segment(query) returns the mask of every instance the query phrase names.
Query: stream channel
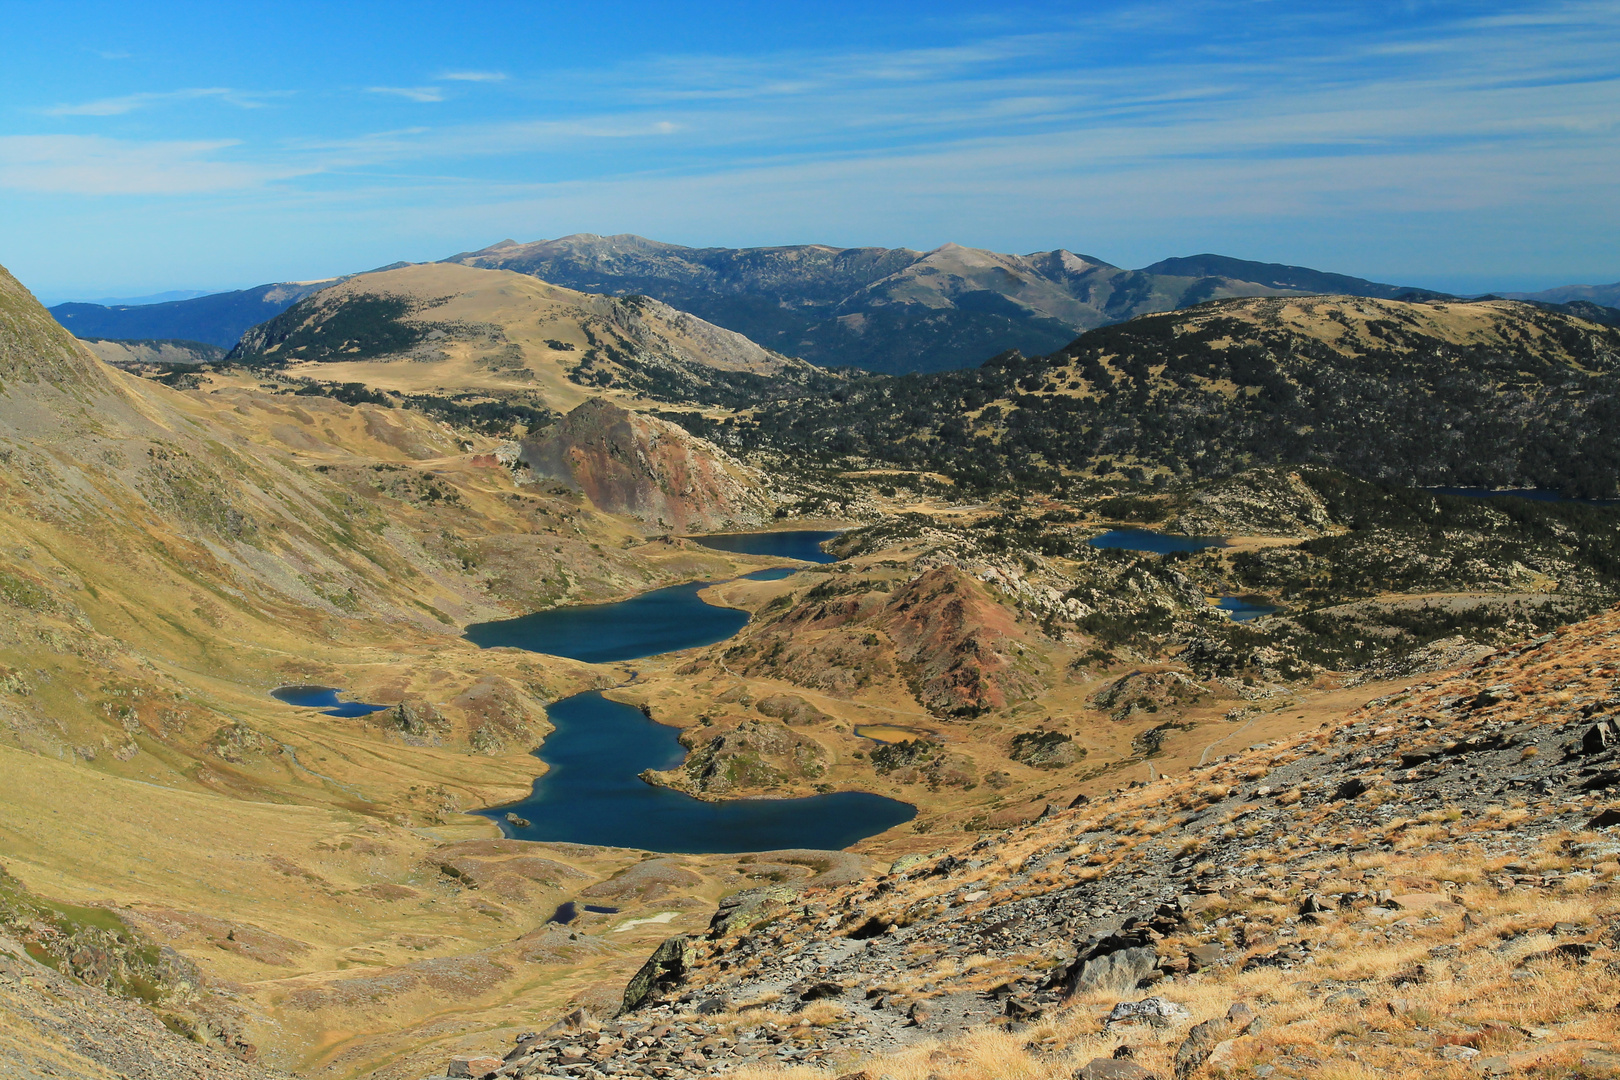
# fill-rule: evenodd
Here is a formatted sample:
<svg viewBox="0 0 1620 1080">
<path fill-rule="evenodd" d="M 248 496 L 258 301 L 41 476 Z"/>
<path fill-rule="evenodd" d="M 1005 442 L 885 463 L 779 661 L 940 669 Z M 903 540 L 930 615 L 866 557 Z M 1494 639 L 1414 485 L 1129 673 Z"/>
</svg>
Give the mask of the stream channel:
<svg viewBox="0 0 1620 1080">
<path fill-rule="evenodd" d="M 744 799 L 708 802 L 640 780 L 641 770 L 675 768 L 685 756 L 675 728 L 653 722 L 636 709 L 588 690 L 551 704 L 546 711 L 555 729 L 536 752 L 549 768 L 522 802 L 480 811 L 510 836 L 526 840 L 571 842 L 683 853 L 731 853 L 791 848 L 840 849 L 915 817 L 915 806 L 867 792 L 840 792 L 795 799 Z M 466 637 L 482 647 L 513 647 L 596 663 L 629 660 L 716 643 L 735 635 L 749 619 L 747 612 L 706 604 L 697 594 L 709 581 L 663 588 L 617 603 L 551 609 L 513 619 L 468 626 Z M 818 544 L 836 534 L 800 531 L 693 538 L 700 543 L 731 552 L 831 562 Z M 744 575 L 754 581 L 788 577 L 796 568 L 778 567 Z M 513 824 L 507 814 L 528 823 Z"/>
</svg>

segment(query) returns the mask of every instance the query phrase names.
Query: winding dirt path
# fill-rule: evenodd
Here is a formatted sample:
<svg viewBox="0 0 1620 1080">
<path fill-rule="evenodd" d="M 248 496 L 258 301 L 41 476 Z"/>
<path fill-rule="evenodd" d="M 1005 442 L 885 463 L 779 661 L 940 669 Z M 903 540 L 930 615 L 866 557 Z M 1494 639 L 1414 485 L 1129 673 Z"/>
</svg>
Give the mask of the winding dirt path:
<svg viewBox="0 0 1620 1080">
<path fill-rule="evenodd" d="M 1238 729 L 1230 732 L 1205 746 L 1200 756 L 1197 764 L 1201 766 L 1207 763 L 1208 754 L 1218 745 L 1241 734 L 1252 726 L 1263 714 L 1257 712 L 1253 715 Z"/>
</svg>

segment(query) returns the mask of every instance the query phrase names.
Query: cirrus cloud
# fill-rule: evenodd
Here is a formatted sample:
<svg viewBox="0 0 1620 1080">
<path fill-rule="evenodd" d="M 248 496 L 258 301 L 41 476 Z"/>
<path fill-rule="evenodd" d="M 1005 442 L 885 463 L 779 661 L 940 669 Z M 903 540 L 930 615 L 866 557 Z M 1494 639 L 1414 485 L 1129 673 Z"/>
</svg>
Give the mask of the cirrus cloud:
<svg viewBox="0 0 1620 1080">
<path fill-rule="evenodd" d="M 444 100 L 442 88 L 433 86 L 417 87 L 397 87 L 373 86 L 366 88 L 368 93 L 397 96 L 411 101 L 427 103 L 440 102 Z"/>
<path fill-rule="evenodd" d="M 285 96 L 285 92 L 252 92 L 223 87 L 209 87 L 160 92 L 146 92 L 95 100 L 77 104 L 62 104 L 41 110 L 47 115 L 101 117 L 118 116 L 156 105 L 205 99 L 216 99 L 243 109 L 262 108 L 266 97 Z"/>
<path fill-rule="evenodd" d="M 235 140 L 149 141 L 142 142 L 94 136 L 58 135 L 0 135 L 0 188 L 47 193 L 101 196 L 130 195 L 189 195 L 238 190 L 309 172 L 307 168 L 221 161 L 215 155 L 238 144 Z"/>
</svg>

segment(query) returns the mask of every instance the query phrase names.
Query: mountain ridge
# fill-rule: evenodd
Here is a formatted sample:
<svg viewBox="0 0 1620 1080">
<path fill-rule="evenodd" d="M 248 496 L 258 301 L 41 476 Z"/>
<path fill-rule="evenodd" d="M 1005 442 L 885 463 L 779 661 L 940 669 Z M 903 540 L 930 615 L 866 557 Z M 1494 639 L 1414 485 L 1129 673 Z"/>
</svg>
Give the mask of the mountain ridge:
<svg viewBox="0 0 1620 1080">
<path fill-rule="evenodd" d="M 324 281 L 272 283 L 251 288 L 153 304 L 108 306 L 99 304 L 71 302 L 49 307 L 50 314 L 80 338 L 196 341 L 230 350 L 246 330 L 275 316 L 298 300 L 341 279 Z"/>
<path fill-rule="evenodd" d="M 853 366 L 887 374 L 968 367 L 1011 347 L 1028 354 L 1051 352 L 1079 332 L 1152 311 L 1170 310 L 1225 297 L 1340 292 L 1389 298 L 1406 294 L 1427 298 L 1445 295 L 1300 268 L 1207 255 L 1165 261 L 1132 271 L 1094 257 L 1060 249 L 1016 255 L 948 243 L 927 252 L 903 248 L 840 248 L 813 244 L 739 249 L 682 247 L 633 235 L 576 234 L 523 244 L 506 239 L 491 247 L 452 255 L 445 262 L 514 270 L 577 289 L 618 294 L 643 293 L 744 334 L 770 348 L 826 366 Z"/>
<path fill-rule="evenodd" d="M 1535 292 L 1519 292 L 1501 293 L 1503 298 L 1554 303 L 1585 301 L 1608 307 L 1620 307 L 1620 282 L 1601 285 L 1575 285 L 1561 286 Z"/>
</svg>

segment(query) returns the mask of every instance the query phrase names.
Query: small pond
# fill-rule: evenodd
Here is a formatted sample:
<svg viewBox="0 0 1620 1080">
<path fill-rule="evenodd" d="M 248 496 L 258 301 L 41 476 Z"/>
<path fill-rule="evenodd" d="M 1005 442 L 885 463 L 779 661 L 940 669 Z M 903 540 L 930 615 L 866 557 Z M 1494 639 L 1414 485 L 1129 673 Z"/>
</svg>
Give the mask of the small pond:
<svg viewBox="0 0 1620 1080">
<path fill-rule="evenodd" d="M 822 550 L 821 544 L 839 535 L 838 531 L 793 530 L 788 531 L 703 535 L 688 537 L 703 546 L 735 554 L 796 559 L 816 563 L 828 563 L 836 561 L 836 557 Z"/>
<path fill-rule="evenodd" d="M 1179 552 L 1195 552 L 1224 545 L 1223 538 L 1176 535 L 1143 529 L 1114 529 L 1092 538 L 1086 542 L 1094 547 L 1104 549 L 1119 549 L 1158 554 L 1167 554 Z"/>
<path fill-rule="evenodd" d="M 300 707 L 321 709 L 324 715 L 343 717 L 358 717 L 392 708 L 387 705 L 377 705 L 358 702 L 344 702 L 339 699 L 340 689 L 317 685 L 291 685 L 276 688 L 270 692 L 272 696 L 286 704 Z"/>
<path fill-rule="evenodd" d="M 1241 622 L 1251 620 L 1274 613 L 1280 609 L 1264 602 L 1265 598 L 1256 596 L 1222 596 L 1214 607 L 1227 613 L 1233 620 Z"/>
<path fill-rule="evenodd" d="M 620 908 L 587 904 L 582 906 L 575 901 L 568 901 L 559 905 L 547 922 L 566 925 L 573 922 L 580 914 L 581 910 L 586 913 L 603 914 L 619 914 Z"/>
<path fill-rule="evenodd" d="M 939 736 L 934 732 L 893 724 L 860 724 L 853 727 L 853 734 L 881 744 L 894 744 L 914 740 L 937 741 Z"/>
</svg>

